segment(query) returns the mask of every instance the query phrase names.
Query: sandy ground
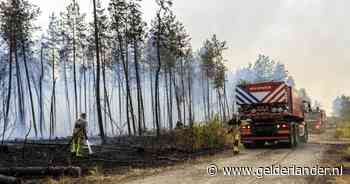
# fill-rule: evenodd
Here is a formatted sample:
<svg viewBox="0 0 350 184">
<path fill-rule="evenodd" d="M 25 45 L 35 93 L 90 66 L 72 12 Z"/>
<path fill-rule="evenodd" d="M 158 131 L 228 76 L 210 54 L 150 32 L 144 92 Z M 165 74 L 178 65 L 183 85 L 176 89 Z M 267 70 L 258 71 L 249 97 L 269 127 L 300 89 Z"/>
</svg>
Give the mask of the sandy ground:
<svg viewBox="0 0 350 184">
<path fill-rule="evenodd" d="M 330 149 L 333 143 L 337 143 L 331 139 L 333 139 L 334 131 L 329 131 L 319 135 L 311 135 L 309 143 L 302 145 L 295 149 L 273 147 L 266 147 L 248 150 L 244 150 L 237 156 L 219 155 L 215 156 L 207 161 L 196 164 L 184 164 L 158 174 L 124 182 L 127 184 L 191 184 L 195 183 L 208 184 L 255 184 L 259 183 L 274 184 L 325 183 L 332 183 L 330 177 L 324 176 L 313 177 L 307 176 L 266 176 L 262 178 L 258 178 L 257 176 L 224 176 L 223 171 L 219 169 L 217 176 L 208 176 L 207 169 L 209 164 L 215 164 L 218 168 L 227 167 L 254 167 L 256 168 L 275 165 L 276 166 L 289 167 L 293 165 L 304 167 L 313 167 L 319 164 L 322 165 L 322 160 L 325 152 Z"/>
</svg>

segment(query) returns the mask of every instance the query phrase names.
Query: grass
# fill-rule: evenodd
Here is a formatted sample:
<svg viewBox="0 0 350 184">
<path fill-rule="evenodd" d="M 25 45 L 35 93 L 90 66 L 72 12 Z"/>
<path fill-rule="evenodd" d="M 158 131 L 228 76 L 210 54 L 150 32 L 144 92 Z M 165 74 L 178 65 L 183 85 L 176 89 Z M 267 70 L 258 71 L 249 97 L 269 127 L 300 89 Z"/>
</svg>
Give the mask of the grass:
<svg viewBox="0 0 350 184">
<path fill-rule="evenodd" d="M 336 135 L 335 133 L 336 138 L 350 138 L 350 122 L 346 122 L 342 123 L 342 126 L 337 128 L 336 131 Z"/>
</svg>

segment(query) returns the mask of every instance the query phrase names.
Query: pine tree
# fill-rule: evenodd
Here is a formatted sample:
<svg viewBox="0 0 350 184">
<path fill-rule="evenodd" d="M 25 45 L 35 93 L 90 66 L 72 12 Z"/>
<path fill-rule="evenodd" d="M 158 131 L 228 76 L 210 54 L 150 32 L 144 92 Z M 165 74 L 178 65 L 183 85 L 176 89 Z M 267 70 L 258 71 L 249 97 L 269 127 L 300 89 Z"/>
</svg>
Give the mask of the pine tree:
<svg viewBox="0 0 350 184">
<path fill-rule="evenodd" d="M 154 98 L 155 106 L 154 104 L 155 110 L 155 121 L 157 133 L 157 136 L 161 135 L 160 134 L 160 113 L 161 115 L 160 109 L 159 88 L 160 73 L 162 68 L 161 54 L 161 50 L 162 48 L 166 48 L 167 42 L 167 28 L 168 28 L 166 23 L 165 18 L 170 16 L 171 12 L 170 8 L 172 5 L 172 1 L 168 0 L 158 0 L 156 1 L 159 7 L 158 11 L 157 11 L 155 20 L 152 23 L 151 33 L 152 39 L 156 43 L 152 43 L 155 45 L 156 49 L 157 60 L 158 64 L 156 69 L 155 80 L 155 93 Z"/>
<path fill-rule="evenodd" d="M 57 67 L 59 62 L 58 51 L 58 47 L 60 39 L 59 36 L 60 36 L 59 27 L 59 21 L 57 17 L 54 13 L 52 13 L 49 19 L 49 26 L 47 32 L 47 41 L 46 43 L 48 51 L 49 59 L 51 67 L 51 72 L 52 72 L 51 76 L 52 84 L 52 90 L 50 108 L 50 117 L 49 136 L 50 138 L 55 135 L 57 117 L 56 116 L 57 109 L 56 108 L 56 84 L 58 76 L 58 71 Z"/>
<path fill-rule="evenodd" d="M 62 36 L 66 45 L 66 49 L 67 55 L 72 55 L 73 72 L 74 94 L 74 100 L 75 118 L 77 118 L 80 111 L 78 107 L 78 100 L 77 77 L 77 65 L 82 56 L 79 52 L 85 43 L 86 35 L 86 30 L 87 28 L 85 22 L 85 14 L 80 13 L 80 7 L 76 0 L 72 0 L 72 2 L 66 7 L 66 11 L 61 13 L 62 25 Z"/>
<path fill-rule="evenodd" d="M 202 60 L 202 69 L 207 79 L 207 112 L 209 115 L 209 120 L 211 117 L 210 107 L 209 86 L 209 82 L 211 81 L 213 82 L 213 86 L 217 93 L 219 101 L 219 109 L 221 110 L 222 118 L 225 122 L 226 118 L 226 109 L 224 104 L 222 100 L 223 100 L 225 81 L 226 76 L 225 73 L 227 69 L 224 63 L 223 55 L 223 51 L 227 49 L 225 41 L 221 41 L 217 39 L 215 33 L 210 40 L 205 40 L 203 48 L 204 51 L 201 56 Z"/>
<path fill-rule="evenodd" d="M 138 116 L 138 132 L 141 137 L 142 131 L 142 127 L 144 123 L 145 125 L 145 119 L 143 99 L 141 82 L 140 73 L 140 53 L 141 53 L 139 45 L 144 41 L 146 23 L 142 20 L 142 15 L 141 8 L 139 4 L 140 0 L 134 0 L 129 2 L 128 7 L 128 16 L 127 20 L 128 26 L 128 31 L 126 36 L 129 37 L 128 40 L 131 40 L 132 44 L 134 59 L 135 64 L 134 62 L 136 76 L 137 90 L 137 94 Z"/>
<path fill-rule="evenodd" d="M 40 13 L 39 8 L 25 0 L 8 0 L 0 2 L 0 22 L 1 36 L 7 44 L 9 49 L 9 74 L 8 93 L 6 103 L 6 107 L 4 121 L 3 138 L 4 140 L 5 133 L 9 120 L 8 118 L 9 114 L 11 98 L 12 82 L 12 69 L 13 57 L 15 60 L 16 68 L 18 96 L 19 114 L 22 127 L 24 129 L 25 121 L 25 113 L 23 91 L 20 69 L 20 64 L 18 58 L 18 49 L 21 48 L 22 53 L 25 66 L 26 77 L 28 88 L 30 95 L 31 106 L 32 114 L 32 119 L 36 135 L 37 135 L 37 131 L 35 117 L 35 113 L 32 94 L 26 55 L 28 45 L 30 41 L 32 36 L 31 34 L 36 28 L 33 23 Z"/>
<path fill-rule="evenodd" d="M 127 38 L 128 32 L 127 16 L 128 14 L 128 3 L 124 0 L 112 0 L 109 5 L 110 14 L 112 21 L 111 26 L 117 38 L 117 43 L 118 47 L 119 57 L 122 63 L 125 78 L 126 90 L 126 114 L 128 130 L 129 135 L 133 134 L 132 133 L 131 129 L 132 127 L 135 134 L 136 132 L 136 125 L 132 98 L 132 94 L 130 82 L 129 61 L 129 49 L 130 41 L 128 36 Z M 132 121 L 132 126 L 131 128 L 130 117 Z"/>
</svg>

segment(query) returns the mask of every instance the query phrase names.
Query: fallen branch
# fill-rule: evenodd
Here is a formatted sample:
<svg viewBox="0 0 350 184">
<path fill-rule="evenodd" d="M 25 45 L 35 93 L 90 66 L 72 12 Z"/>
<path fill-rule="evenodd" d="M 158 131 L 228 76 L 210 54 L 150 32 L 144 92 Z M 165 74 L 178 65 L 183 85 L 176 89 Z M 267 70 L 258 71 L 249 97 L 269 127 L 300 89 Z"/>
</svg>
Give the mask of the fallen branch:
<svg viewBox="0 0 350 184">
<path fill-rule="evenodd" d="M 158 159 L 163 160 L 168 160 L 174 162 L 184 161 L 182 160 L 184 159 L 180 159 L 178 158 L 172 157 L 158 156 Z"/>
<path fill-rule="evenodd" d="M 1 175 L 0 173 L 0 183 L 5 184 L 19 184 L 20 182 L 21 181 L 17 179 L 17 178 L 9 176 Z"/>
<path fill-rule="evenodd" d="M 10 176 L 58 176 L 65 175 L 75 177 L 80 177 L 82 172 L 81 168 L 79 167 L 11 167 L 7 168 L 0 168 L 0 174 L 2 174 Z"/>
</svg>

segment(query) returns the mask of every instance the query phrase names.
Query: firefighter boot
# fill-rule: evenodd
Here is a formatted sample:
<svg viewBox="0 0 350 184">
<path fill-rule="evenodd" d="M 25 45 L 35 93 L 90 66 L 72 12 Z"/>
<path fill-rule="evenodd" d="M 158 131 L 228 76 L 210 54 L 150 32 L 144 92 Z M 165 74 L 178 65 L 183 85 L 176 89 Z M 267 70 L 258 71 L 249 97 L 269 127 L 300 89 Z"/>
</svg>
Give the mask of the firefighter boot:
<svg viewBox="0 0 350 184">
<path fill-rule="evenodd" d="M 76 147 L 77 149 L 76 145 L 76 141 L 74 137 L 71 144 L 71 150 L 70 150 L 72 154 L 76 153 Z"/>
</svg>

